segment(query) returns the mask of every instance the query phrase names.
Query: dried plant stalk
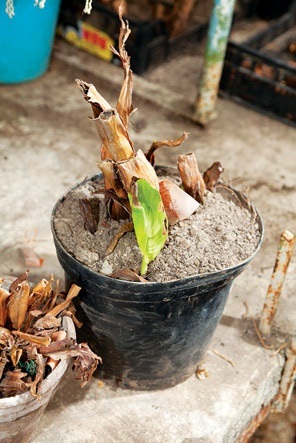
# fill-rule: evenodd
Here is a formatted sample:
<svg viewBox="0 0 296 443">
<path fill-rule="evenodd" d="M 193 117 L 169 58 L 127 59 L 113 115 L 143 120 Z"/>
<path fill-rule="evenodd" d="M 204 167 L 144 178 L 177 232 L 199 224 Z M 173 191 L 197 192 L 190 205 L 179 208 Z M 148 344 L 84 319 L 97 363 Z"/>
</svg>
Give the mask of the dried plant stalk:
<svg viewBox="0 0 296 443">
<path fill-rule="evenodd" d="M 108 246 L 106 250 L 105 255 L 106 256 L 112 253 L 116 247 L 120 239 L 121 238 L 122 238 L 124 234 L 128 232 L 132 232 L 134 228 L 133 227 L 133 223 L 131 222 L 127 222 L 129 223 L 125 223 L 119 230 Z"/>
<path fill-rule="evenodd" d="M 125 190 L 124 190 L 116 172 L 116 167 L 115 163 L 109 160 L 105 160 L 105 161 L 98 162 L 98 166 L 101 170 L 103 174 L 105 183 L 105 187 L 106 191 L 111 189 L 116 195 L 119 199 L 127 199 L 127 194 Z"/>
<path fill-rule="evenodd" d="M 116 110 L 110 109 L 101 113 L 98 118 L 94 120 L 99 134 L 102 141 L 103 145 L 107 150 L 109 155 L 108 159 L 112 160 L 116 162 L 122 160 L 129 158 L 134 155 L 134 150 L 126 130 Z M 107 158 L 101 158 L 104 160 Z"/>
<path fill-rule="evenodd" d="M 189 133 L 187 132 L 183 132 L 183 133 L 179 138 L 172 140 L 165 140 L 157 141 L 153 142 L 148 151 L 146 154 L 146 157 L 150 163 L 154 166 L 155 164 L 155 151 L 163 147 L 177 147 L 181 145 L 188 137 Z"/>
<path fill-rule="evenodd" d="M 183 190 L 200 203 L 203 204 L 204 202 L 205 184 L 202 175 L 199 170 L 196 158 L 193 152 L 188 154 L 178 156 L 178 168 L 182 182 Z"/>
<path fill-rule="evenodd" d="M 109 109 L 111 109 L 111 106 L 104 98 L 96 89 L 94 85 L 92 84 L 87 83 L 79 79 L 75 79 L 76 83 L 79 88 L 84 96 L 85 100 L 91 104 L 94 116 L 95 119 L 99 117 L 100 113 Z"/>
<path fill-rule="evenodd" d="M 98 165 L 103 174 L 105 188 L 104 192 L 108 203 L 109 215 L 114 219 L 118 220 L 126 217 L 127 213 L 131 217 L 139 248 L 142 254 L 141 274 L 146 274 L 148 263 L 154 259 L 164 245 L 168 235 L 167 216 L 171 224 L 189 217 L 204 200 L 205 180 L 212 190 L 216 185 L 217 167 L 205 174 L 205 178 L 200 174 L 195 157 L 191 154 L 179 157 L 179 169 L 181 174 L 184 191 L 179 187 L 168 180 L 163 180 L 160 185 L 154 167 L 156 150 L 163 146 L 176 147 L 189 137 L 186 131 L 180 137 L 174 140 L 165 140 L 153 142 L 146 156 L 140 149 L 136 152 L 128 132 L 129 118 L 133 110 L 132 99 L 133 77 L 130 65 L 130 58 L 125 48 L 126 42 L 131 32 L 128 22 L 123 19 L 123 6 L 119 7 L 119 17 L 121 24 L 119 39 L 119 49 L 111 48 L 121 61 L 124 72 L 124 78 L 117 104 L 115 109 L 98 93 L 93 85 L 86 83 L 81 80 L 75 81 L 82 92 L 85 100 L 91 104 L 94 116 L 94 121 L 101 140 L 101 160 Z M 187 0 L 181 8 L 181 1 L 173 8 L 172 19 L 174 25 L 188 16 L 194 0 Z"/>
<path fill-rule="evenodd" d="M 119 52 L 113 46 L 111 49 L 115 55 L 117 55 L 121 60 L 124 71 L 124 80 L 118 100 L 116 107 L 116 109 L 121 118 L 124 125 L 126 129 L 128 129 L 129 117 L 133 110 L 132 100 L 133 80 L 132 72 L 130 68 L 130 58 L 125 48 L 125 44 L 131 32 L 127 21 L 124 21 L 122 17 L 123 17 L 124 5 L 121 3 L 119 7 L 119 16 L 121 23 L 119 38 Z"/>
<path fill-rule="evenodd" d="M 136 156 L 128 160 L 117 163 L 118 171 L 122 182 L 125 189 L 129 192 L 134 179 L 144 178 L 151 186 L 158 190 L 159 188 L 158 178 L 154 169 L 146 158 L 143 152 L 139 149 Z"/>
</svg>

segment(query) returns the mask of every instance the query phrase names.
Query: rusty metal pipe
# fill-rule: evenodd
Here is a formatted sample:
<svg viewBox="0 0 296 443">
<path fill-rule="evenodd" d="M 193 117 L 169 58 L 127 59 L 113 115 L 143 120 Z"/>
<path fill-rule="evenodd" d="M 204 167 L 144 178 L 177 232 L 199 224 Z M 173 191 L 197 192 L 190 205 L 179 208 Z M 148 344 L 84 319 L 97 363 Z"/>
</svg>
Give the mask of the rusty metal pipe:
<svg viewBox="0 0 296 443">
<path fill-rule="evenodd" d="M 222 73 L 226 49 L 231 26 L 234 8 L 235 4 L 235 0 L 214 0 L 214 4 L 211 15 L 208 32 L 206 49 L 204 59 L 204 63 L 200 79 L 199 89 L 196 103 L 195 118 L 200 124 L 205 125 L 216 116 L 215 108 L 219 85 Z"/>
<path fill-rule="evenodd" d="M 293 249 L 295 238 L 294 234 L 287 230 L 285 230 L 281 235 L 279 248 L 270 283 L 267 293 L 259 324 L 259 330 L 264 337 L 269 337 L 271 330 L 271 326 L 275 316 L 282 288 L 287 272 Z"/>
<path fill-rule="evenodd" d="M 277 397 L 273 403 L 272 408 L 272 412 L 277 413 L 284 413 L 289 403 L 294 386 L 295 382 L 296 372 L 296 335 L 292 339 L 290 347 L 286 350 L 286 360 L 283 372 Z"/>
</svg>

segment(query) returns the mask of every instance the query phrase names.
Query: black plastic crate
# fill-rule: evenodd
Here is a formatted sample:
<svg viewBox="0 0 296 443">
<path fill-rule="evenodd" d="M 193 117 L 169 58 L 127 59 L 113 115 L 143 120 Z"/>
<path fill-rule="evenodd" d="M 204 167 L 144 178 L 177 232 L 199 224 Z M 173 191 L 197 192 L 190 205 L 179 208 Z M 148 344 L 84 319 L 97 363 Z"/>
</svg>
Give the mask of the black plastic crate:
<svg viewBox="0 0 296 443">
<path fill-rule="evenodd" d="M 115 64 L 119 62 L 118 58 L 111 52 L 109 48 L 110 44 L 117 47 L 120 27 L 120 22 L 117 13 L 94 0 L 91 15 L 81 15 L 85 2 L 84 0 L 63 0 L 59 20 L 58 33 L 71 43 L 80 48 L 107 61 Z M 199 41 L 206 35 L 207 27 L 207 23 L 202 23 L 192 27 L 184 32 L 183 34 L 173 38 L 169 37 L 165 24 L 162 20 L 153 20 L 149 21 L 139 20 L 135 20 L 129 17 L 123 17 L 128 20 L 131 33 L 126 43 L 126 48 L 131 58 L 131 68 L 136 74 L 141 75 L 150 67 L 161 63 L 167 59 L 169 55 L 175 55 L 182 52 L 185 45 Z"/>
<path fill-rule="evenodd" d="M 62 3 L 58 26 L 58 33 L 68 41 L 81 49 L 86 51 L 107 61 L 115 64 L 119 62 L 118 58 L 114 55 L 110 49 L 110 45 L 117 47 L 120 27 L 120 21 L 117 13 L 95 1 L 93 1 L 92 11 L 90 15 L 84 15 L 82 12 L 85 2 L 84 0 L 63 0 Z M 168 55 L 168 36 L 163 22 L 159 20 L 149 21 L 137 21 L 128 18 L 130 28 L 132 32 L 126 44 L 126 48 L 131 58 L 131 68 L 137 74 L 142 74 L 153 61 L 166 59 Z"/>
<path fill-rule="evenodd" d="M 260 111 L 294 126 L 296 126 L 296 64 L 290 64 L 285 58 L 283 53 L 277 54 L 264 50 L 264 46 L 273 42 L 278 37 L 289 31 L 295 27 L 295 37 L 296 35 L 296 10 L 295 2 L 290 11 L 268 27 L 266 30 L 259 33 L 252 38 L 242 44 L 238 44 L 231 41 L 228 44 L 220 86 L 220 91 L 222 95 L 244 104 L 252 107 Z"/>
</svg>

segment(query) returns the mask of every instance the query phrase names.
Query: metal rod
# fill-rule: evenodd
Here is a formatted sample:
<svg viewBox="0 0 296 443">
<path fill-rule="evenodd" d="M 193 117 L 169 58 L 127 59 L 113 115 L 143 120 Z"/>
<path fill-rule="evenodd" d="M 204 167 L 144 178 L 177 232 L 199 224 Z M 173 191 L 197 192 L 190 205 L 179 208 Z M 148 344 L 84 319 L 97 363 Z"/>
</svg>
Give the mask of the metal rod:
<svg viewBox="0 0 296 443">
<path fill-rule="evenodd" d="M 271 326 L 275 316 L 282 288 L 287 272 L 293 249 L 295 238 L 294 234 L 287 230 L 285 230 L 281 235 L 279 248 L 270 283 L 268 289 L 259 325 L 259 329 L 263 336 L 268 337 L 271 331 Z"/>
<path fill-rule="evenodd" d="M 269 404 L 262 407 L 262 408 L 256 416 L 252 419 L 244 430 L 240 437 L 238 439 L 236 443 L 248 443 L 255 432 L 261 424 L 262 424 L 269 414 L 271 410 L 272 405 L 270 402 Z"/>
<path fill-rule="evenodd" d="M 292 338 L 290 347 L 286 352 L 286 360 L 281 380 L 279 389 L 278 394 L 272 406 L 272 412 L 279 413 L 283 413 L 286 409 L 289 403 L 293 389 L 295 381 L 296 371 L 296 336 Z"/>
<path fill-rule="evenodd" d="M 216 116 L 215 108 L 218 91 L 223 68 L 226 49 L 231 26 L 234 8 L 235 4 L 235 0 L 214 0 L 209 26 L 203 69 L 201 74 L 198 94 L 196 103 L 195 118 L 200 124 L 205 125 Z"/>
</svg>

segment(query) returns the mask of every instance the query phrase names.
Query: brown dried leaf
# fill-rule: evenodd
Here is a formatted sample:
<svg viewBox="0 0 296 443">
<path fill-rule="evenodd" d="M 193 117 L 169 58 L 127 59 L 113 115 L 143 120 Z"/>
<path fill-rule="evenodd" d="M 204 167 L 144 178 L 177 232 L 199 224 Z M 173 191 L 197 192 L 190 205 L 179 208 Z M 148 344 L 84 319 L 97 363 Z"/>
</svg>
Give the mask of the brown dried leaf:
<svg viewBox="0 0 296 443">
<path fill-rule="evenodd" d="M 200 380 L 205 380 L 208 376 L 209 378 L 209 374 L 208 372 L 205 368 L 199 367 L 198 367 L 196 371 L 196 377 Z"/>
<path fill-rule="evenodd" d="M 3 375 L 6 365 L 8 362 L 9 361 L 6 355 L 0 357 L 0 379 L 2 379 Z"/>
<path fill-rule="evenodd" d="M 108 160 L 118 161 L 128 159 L 134 155 L 134 148 L 126 129 L 117 111 L 110 108 L 99 115 L 97 119 L 94 120 L 95 124 L 104 147 L 104 149 L 101 153 L 102 160 Z"/>
<path fill-rule="evenodd" d="M 49 336 L 45 336 L 45 337 L 35 335 L 26 333 L 19 331 L 12 331 L 12 333 L 20 338 L 21 340 L 32 343 L 42 346 L 47 346 L 50 344 L 51 340 Z"/>
<path fill-rule="evenodd" d="M 63 339 L 67 333 L 63 330 L 58 330 L 61 323 L 61 317 L 56 318 L 57 315 L 70 315 L 73 319 L 75 311 L 72 300 L 78 293 L 80 288 L 73 284 L 65 299 L 57 305 L 56 303 L 59 297 L 59 284 L 57 283 L 55 291 L 52 290 L 53 277 L 51 277 L 49 282 L 44 279 L 36 285 L 34 289 L 35 293 L 30 292 L 30 286 L 26 280 L 27 272 L 14 281 L 11 286 L 12 290 L 13 302 L 10 306 L 12 314 L 12 320 L 16 325 L 21 321 L 19 315 L 15 315 L 16 319 L 14 317 L 14 306 L 20 291 L 29 289 L 29 297 L 25 293 L 25 298 L 29 298 L 33 305 L 36 304 L 41 305 L 41 309 L 32 309 L 30 312 L 26 311 L 26 318 L 25 322 L 31 325 L 30 329 L 16 330 L 11 331 L 10 329 L 0 326 L 0 378 L 4 377 L 0 386 L 0 392 L 2 397 L 7 397 L 22 393 L 30 388 L 31 394 L 38 397 L 41 384 L 45 375 L 45 365 L 49 355 L 44 356 L 39 352 L 39 348 L 47 349 L 52 340 L 56 340 Z M 33 377 L 33 381 L 27 373 L 23 373 L 18 368 L 14 371 L 9 371 L 8 363 L 17 366 L 20 361 L 27 362 L 30 360 L 34 360 L 36 364 L 36 373 Z M 81 357 L 83 353 L 81 350 L 75 351 L 76 342 L 70 341 L 71 352 L 67 351 L 67 357 L 64 352 L 60 353 L 58 359 L 71 357 L 72 354 Z M 95 356 L 95 364 L 92 360 L 88 367 L 90 376 L 98 361 L 100 361 L 99 357 Z M 0 287 L 3 282 L 0 278 Z M 22 380 L 27 376 L 27 381 Z M 55 366 L 59 361 L 55 361 Z M 89 377 L 86 373 L 85 378 Z"/>
<path fill-rule="evenodd" d="M 91 204 L 89 200 L 85 199 L 79 199 L 79 206 L 81 214 L 84 220 L 84 228 L 89 232 L 94 235 L 97 230 L 98 222 L 93 212 Z"/>
<path fill-rule="evenodd" d="M 187 218 L 195 212 L 199 206 L 199 203 L 174 183 L 167 179 L 164 179 L 159 182 L 159 189 L 165 210 L 170 224 L 173 224 L 179 221 L 183 220 Z"/>
<path fill-rule="evenodd" d="M 10 296 L 10 293 L 2 288 L 0 288 L 0 326 L 5 326 L 7 319 L 8 308 L 7 307 L 8 300 Z"/>
<path fill-rule="evenodd" d="M 92 352 L 88 345 L 86 343 L 82 343 L 77 345 L 76 352 L 76 357 L 74 361 L 73 369 L 76 373 L 76 380 L 80 380 L 81 387 L 85 386 L 85 384 L 89 381 L 97 367 L 99 363 L 102 363 L 102 359 Z"/>
<path fill-rule="evenodd" d="M 134 228 L 133 226 L 133 222 L 130 222 L 126 223 L 121 227 L 112 240 L 109 244 L 106 250 L 105 255 L 106 256 L 112 253 L 116 247 L 120 239 L 128 232 L 132 232 Z"/>
<path fill-rule="evenodd" d="M 111 109 L 111 105 L 102 97 L 96 89 L 94 85 L 92 84 L 87 83 L 79 79 L 75 79 L 76 83 L 78 87 L 81 91 L 86 101 L 90 103 L 91 104 L 95 120 L 98 116 L 99 116 L 101 112 L 106 110 Z"/>
<path fill-rule="evenodd" d="M 10 349 L 13 347 L 15 340 L 15 339 L 10 330 L 4 327 L 0 327 L 0 345 L 5 348 Z"/>
<path fill-rule="evenodd" d="M 200 203 L 203 204 L 204 200 L 205 184 L 202 175 L 199 170 L 196 158 L 194 154 L 190 153 L 191 154 L 179 155 L 178 158 L 178 168 L 180 175 L 184 191 Z"/>
<path fill-rule="evenodd" d="M 53 329 L 61 327 L 62 319 L 49 314 L 46 314 L 41 318 L 37 320 L 34 324 L 34 329 Z"/>
<path fill-rule="evenodd" d="M 32 291 L 31 297 L 32 297 L 33 299 L 34 295 L 39 294 L 45 297 L 46 297 L 49 295 L 50 295 L 52 288 L 52 276 L 50 280 L 50 281 L 43 279 L 35 285 Z"/>
<path fill-rule="evenodd" d="M 18 285 L 15 290 L 12 291 L 9 301 L 8 306 L 8 314 L 14 329 L 20 329 L 21 326 L 26 316 L 28 307 L 30 290 L 30 284 L 26 281 L 24 281 Z"/>
<path fill-rule="evenodd" d="M 46 362 L 46 358 L 44 358 L 39 352 L 38 354 L 37 349 L 35 353 L 36 373 L 34 379 L 32 382 L 26 383 L 26 388 L 30 387 L 30 392 L 32 396 L 37 397 L 38 397 L 41 384 L 44 379 Z"/>
<path fill-rule="evenodd" d="M 16 367 L 21 357 L 23 352 L 22 349 L 18 348 L 15 346 L 13 346 L 10 352 L 10 356 L 13 366 Z"/>
<path fill-rule="evenodd" d="M 36 310 L 30 310 L 29 315 L 30 315 L 35 318 L 39 317 L 44 313 L 42 312 L 44 311 L 40 310 L 34 309 Z"/>
<path fill-rule="evenodd" d="M 51 294 L 50 302 L 51 303 L 47 304 L 47 312 L 48 312 L 56 305 L 57 299 L 59 295 L 60 291 L 60 281 L 61 280 L 57 279 L 54 291 Z"/>
<path fill-rule="evenodd" d="M 27 270 L 16 279 L 12 282 L 9 288 L 9 292 L 13 292 L 18 286 L 20 284 L 27 280 L 29 272 L 28 270 Z"/>
<path fill-rule="evenodd" d="M 30 295 L 29 300 L 29 304 L 30 310 L 42 310 L 42 312 L 46 312 L 48 307 L 47 306 L 47 302 L 51 303 L 52 301 L 52 291 L 53 277 L 52 274 L 49 280 L 43 279 L 34 287 Z"/>
<path fill-rule="evenodd" d="M 206 188 L 212 192 L 214 192 L 217 184 L 219 180 L 220 176 L 224 170 L 220 162 L 214 162 L 213 165 L 204 172 L 203 177 L 206 187 Z"/>
<path fill-rule="evenodd" d="M 51 336 L 53 342 L 57 342 L 63 340 L 67 337 L 67 335 L 66 331 L 61 329 L 62 330 L 59 330 L 53 333 Z"/>
<path fill-rule="evenodd" d="M 5 372 L 4 378 L 2 380 L 0 384 L 1 392 L 4 397 L 19 394 L 26 391 L 27 390 L 26 383 L 21 379 L 27 376 L 27 374 L 23 372 L 20 371 L 22 370 L 16 370 L 14 371 L 9 371 Z"/>
<path fill-rule="evenodd" d="M 125 202 L 119 203 L 118 199 L 111 197 L 114 199 L 110 201 L 109 209 L 109 213 L 112 219 L 115 220 L 124 220 L 129 218 L 130 216 L 130 207 L 128 203 L 129 202 Z"/>
<path fill-rule="evenodd" d="M 52 334 L 52 336 L 51 336 L 53 341 L 56 342 L 63 340 L 67 338 L 67 334 L 66 331 L 62 330 L 59 330 Z M 59 362 L 59 360 L 56 360 L 50 357 L 47 360 L 46 365 L 50 367 L 52 371 L 55 367 L 56 367 Z"/>
<path fill-rule="evenodd" d="M 54 342 L 65 340 L 67 338 L 67 334 L 66 331 L 60 330 L 58 331 L 53 333 L 51 337 Z M 47 360 L 46 365 L 50 367 L 53 372 L 54 369 L 58 364 L 60 360 L 55 360 L 54 358 L 50 357 Z"/>
<path fill-rule="evenodd" d="M 53 342 L 47 347 L 43 347 L 39 348 L 39 352 L 52 358 L 55 360 L 63 360 L 74 357 L 75 359 L 73 367 L 77 375 L 77 379 L 81 380 L 81 386 L 84 386 L 90 378 L 95 370 L 97 366 L 101 361 L 101 358 L 92 352 L 86 343 L 77 344 L 75 340 L 70 338 L 65 339 L 57 342 Z"/>
<path fill-rule="evenodd" d="M 105 191 L 105 194 L 108 199 L 106 203 L 107 203 L 108 207 L 108 213 L 111 218 L 115 220 L 120 220 L 129 219 L 131 210 L 129 202 L 127 198 L 126 199 L 120 198 L 110 189 Z M 106 224 L 106 221 L 102 221 L 102 225 Z"/>
<path fill-rule="evenodd" d="M 81 288 L 74 284 L 73 283 L 69 290 L 65 301 L 60 303 L 48 312 L 47 311 L 47 315 L 57 316 L 59 314 L 65 309 L 69 306 L 73 299 L 74 298 L 77 296 L 80 291 Z"/>
<path fill-rule="evenodd" d="M 75 339 L 68 337 L 58 341 L 53 341 L 49 344 L 48 345 L 40 346 L 38 349 L 41 354 L 45 356 L 49 356 L 55 359 L 59 359 L 63 360 L 69 358 L 70 356 L 68 351 L 71 351 L 72 348 L 75 347 L 76 343 Z"/>
<path fill-rule="evenodd" d="M 163 147 L 177 147 L 187 139 L 189 134 L 188 132 L 183 132 L 183 134 L 178 138 L 174 140 L 167 140 L 157 141 L 153 142 L 146 155 L 147 160 L 154 166 L 155 164 L 155 151 L 160 148 Z"/>
<path fill-rule="evenodd" d="M 139 275 L 134 271 L 130 269 L 123 269 L 116 271 L 108 276 L 114 278 L 128 281 L 139 282 L 148 283 L 148 280 L 147 280 L 143 277 Z"/>
</svg>

